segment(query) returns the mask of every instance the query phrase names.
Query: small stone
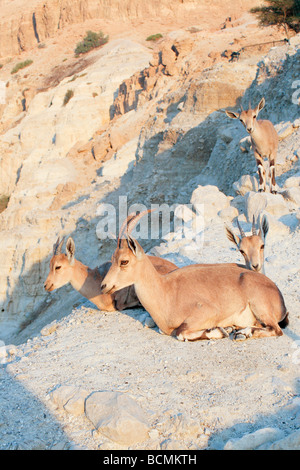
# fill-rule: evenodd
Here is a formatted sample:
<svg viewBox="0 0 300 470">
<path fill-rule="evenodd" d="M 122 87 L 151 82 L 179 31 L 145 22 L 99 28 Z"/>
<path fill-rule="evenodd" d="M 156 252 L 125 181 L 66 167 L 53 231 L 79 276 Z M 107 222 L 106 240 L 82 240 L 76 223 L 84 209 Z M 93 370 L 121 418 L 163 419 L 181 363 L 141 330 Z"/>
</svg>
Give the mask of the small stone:
<svg viewBox="0 0 300 470">
<path fill-rule="evenodd" d="M 57 330 L 59 326 L 56 321 L 55 321 L 50 324 L 45 326 L 41 331 L 41 335 L 44 336 L 48 336 L 50 335 Z"/>
<path fill-rule="evenodd" d="M 144 323 L 144 326 L 148 328 L 154 328 L 156 327 L 156 323 L 154 321 L 151 316 L 147 316 Z"/>
</svg>

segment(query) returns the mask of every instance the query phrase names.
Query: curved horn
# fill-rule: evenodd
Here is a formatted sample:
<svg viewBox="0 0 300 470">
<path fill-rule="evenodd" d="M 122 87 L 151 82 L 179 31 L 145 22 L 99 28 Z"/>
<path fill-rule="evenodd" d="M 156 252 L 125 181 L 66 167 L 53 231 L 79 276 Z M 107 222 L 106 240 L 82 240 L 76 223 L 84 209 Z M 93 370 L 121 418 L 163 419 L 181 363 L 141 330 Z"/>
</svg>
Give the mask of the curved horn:
<svg viewBox="0 0 300 470">
<path fill-rule="evenodd" d="M 149 209 L 144 211 L 143 211 L 130 220 L 127 226 L 127 234 L 130 234 L 133 229 L 142 217 L 147 214 L 153 211 L 153 209 Z"/>
<path fill-rule="evenodd" d="M 120 229 L 117 242 L 118 242 L 118 246 L 121 238 L 123 238 L 123 233 L 125 229 L 129 223 L 135 216 L 135 214 L 130 214 L 123 222 L 123 223 Z"/>
<path fill-rule="evenodd" d="M 118 240 L 118 245 L 121 238 L 125 238 L 128 234 L 129 236 L 131 232 L 140 219 L 146 214 L 153 211 L 155 209 L 149 209 L 143 211 L 138 214 L 134 214 L 134 213 L 128 215 L 127 219 L 124 221 L 120 230 Z"/>
<path fill-rule="evenodd" d="M 255 226 L 255 217 L 253 214 L 252 229 L 252 235 L 257 235 L 257 234 Z"/>
<path fill-rule="evenodd" d="M 53 247 L 53 255 L 56 255 L 61 254 L 62 247 L 65 239 L 65 237 L 61 238 L 63 239 L 61 241 L 59 236 L 56 242 Z"/>
<path fill-rule="evenodd" d="M 237 225 L 238 227 L 242 238 L 245 237 L 245 234 L 239 223 L 238 219 L 237 221 Z"/>
</svg>

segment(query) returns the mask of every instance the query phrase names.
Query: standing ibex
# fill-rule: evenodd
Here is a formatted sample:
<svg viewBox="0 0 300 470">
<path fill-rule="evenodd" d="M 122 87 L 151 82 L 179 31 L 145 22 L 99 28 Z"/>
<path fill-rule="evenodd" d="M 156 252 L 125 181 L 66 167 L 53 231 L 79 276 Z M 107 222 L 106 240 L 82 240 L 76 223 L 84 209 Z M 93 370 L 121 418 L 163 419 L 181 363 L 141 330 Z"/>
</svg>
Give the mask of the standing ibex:
<svg viewBox="0 0 300 470">
<path fill-rule="evenodd" d="M 262 274 L 253 272 L 234 264 L 192 265 L 177 269 L 164 275 L 160 274 L 153 265 L 138 242 L 128 234 L 124 233 L 125 238 L 121 238 L 112 257 L 112 264 L 101 285 L 102 293 L 111 294 L 120 289 L 133 284 L 137 295 L 142 305 L 149 313 L 161 331 L 168 335 L 173 335 L 182 340 L 192 340 L 223 337 L 228 336 L 226 328 L 233 327 L 237 330 L 242 330 L 245 337 L 257 337 L 282 336 L 281 328 L 287 325 L 287 313 L 283 298 L 278 288 L 272 281 Z M 134 217 L 139 218 L 149 211 L 145 211 Z"/>
<path fill-rule="evenodd" d="M 238 221 L 237 222 L 241 237 L 238 237 L 230 228 L 226 226 L 226 230 L 228 239 L 236 245 L 238 249 L 245 259 L 246 267 L 248 269 L 259 272 L 265 275 L 264 266 L 264 255 L 265 239 L 269 229 L 269 225 L 266 216 L 264 215 L 261 222 L 261 226 L 257 232 L 255 225 L 255 219 L 253 215 L 252 230 L 252 235 L 246 236 Z"/>
<path fill-rule="evenodd" d="M 103 264 L 98 268 L 92 269 L 75 259 L 75 244 L 72 238 L 69 237 L 66 244 L 66 255 L 61 252 L 64 239 L 61 241 L 58 239 L 53 248 L 53 255 L 50 261 L 50 271 L 44 286 L 45 290 L 50 292 L 63 286 L 70 283 L 74 289 L 97 306 L 100 310 L 111 311 L 135 307 L 141 305 L 135 293 L 134 286 L 129 286 L 116 292 L 113 295 L 101 293 L 101 283 L 103 279 L 110 267 L 111 263 L 107 262 Z M 149 260 L 156 269 L 163 274 L 175 269 L 178 267 L 167 260 L 153 256 L 148 256 Z"/>
<path fill-rule="evenodd" d="M 259 191 L 266 191 L 266 174 L 263 162 L 264 158 L 268 158 L 271 184 L 270 186 L 271 193 L 277 194 L 275 175 L 275 167 L 278 145 L 278 135 L 272 123 L 268 120 L 257 120 L 258 113 L 262 110 L 265 105 L 265 100 L 263 97 L 255 109 L 251 109 L 251 105 L 249 102 L 249 110 L 243 110 L 242 106 L 239 114 L 229 111 L 225 111 L 228 117 L 234 119 L 239 119 L 246 129 L 250 136 L 259 175 Z"/>
</svg>

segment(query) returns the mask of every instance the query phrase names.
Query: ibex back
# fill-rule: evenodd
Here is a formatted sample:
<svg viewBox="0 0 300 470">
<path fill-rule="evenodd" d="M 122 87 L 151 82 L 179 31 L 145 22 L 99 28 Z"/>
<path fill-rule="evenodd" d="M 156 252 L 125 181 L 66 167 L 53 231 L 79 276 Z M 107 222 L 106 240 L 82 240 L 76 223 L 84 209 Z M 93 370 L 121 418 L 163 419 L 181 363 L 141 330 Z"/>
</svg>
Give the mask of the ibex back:
<svg viewBox="0 0 300 470">
<path fill-rule="evenodd" d="M 140 302 L 149 313 L 162 332 L 168 335 L 174 335 L 181 340 L 192 340 L 223 337 L 229 335 L 225 332 L 227 327 L 233 327 L 237 330 L 243 329 L 245 337 L 255 337 L 278 336 L 283 335 L 280 326 L 287 325 L 287 313 L 283 298 L 277 286 L 264 275 L 250 271 L 235 264 L 193 265 L 177 269 L 167 274 L 163 275 L 157 272 L 137 241 L 128 235 L 121 239 L 112 257 L 112 264 L 102 283 L 102 293 L 111 294 L 117 290 L 133 284 Z"/>
</svg>

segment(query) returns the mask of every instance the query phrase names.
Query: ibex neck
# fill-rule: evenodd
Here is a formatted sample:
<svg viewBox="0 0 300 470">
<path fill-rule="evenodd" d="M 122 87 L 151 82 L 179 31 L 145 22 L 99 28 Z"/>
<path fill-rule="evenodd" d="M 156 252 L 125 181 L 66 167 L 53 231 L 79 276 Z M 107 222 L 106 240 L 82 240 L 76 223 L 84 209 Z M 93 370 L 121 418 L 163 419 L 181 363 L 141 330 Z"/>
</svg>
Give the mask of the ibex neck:
<svg viewBox="0 0 300 470">
<path fill-rule="evenodd" d="M 260 141 L 264 137 L 262 134 L 263 130 L 261 124 L 262 121 L 258 121 L 260 120 L 256 121 L 255 126 L 253 131 L 250 135 L 252 141 L 256 142 Z"/>
<path fill-rule="evenodd" d="M 78 291 L 84 296 L 84 291 L 86 287 L 86 283 L 88 278 L 90 277 L 90 272 L 89 274 L 90 269 L 85 265 L 79 261 L 75 260 L 74 261 L 74 265 L 72 266 L 73 274 L 73 275 L 70 282 L 73 288 Z"/>
<path fill-rule="evenodd" d="M 142 263 L 141 263 L 138 275 L 138 281 L 134 284 L 136 293 L 141 303 L 151 316 L 157 325 L 164 333 L 169 334 L 173 330 L 170 327 L 168 316 L 168 293 L 165 287 L 165 276 L 158 273 L 149 259 L 145 256 Z"/>
<path fill-rule="evenodd" d="M 92 269 L 80 262 L 76 260 L 73 267 L 73 276 L 71 281 L 71 285 L 84 297 L 91 301 L 93 303 L 101 310 L 111 311 L 115 310 L 113 299 L 110 295 L 105 295 L 101 293 L 101 284 L 103 277 L 99 272 L 98 268 Z"/>
</svg>

